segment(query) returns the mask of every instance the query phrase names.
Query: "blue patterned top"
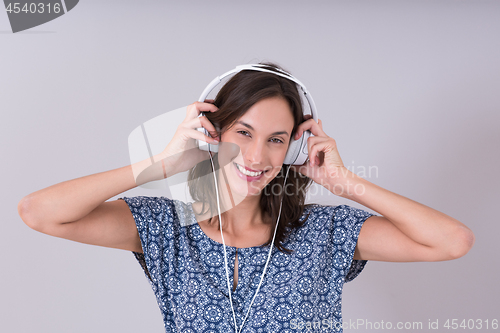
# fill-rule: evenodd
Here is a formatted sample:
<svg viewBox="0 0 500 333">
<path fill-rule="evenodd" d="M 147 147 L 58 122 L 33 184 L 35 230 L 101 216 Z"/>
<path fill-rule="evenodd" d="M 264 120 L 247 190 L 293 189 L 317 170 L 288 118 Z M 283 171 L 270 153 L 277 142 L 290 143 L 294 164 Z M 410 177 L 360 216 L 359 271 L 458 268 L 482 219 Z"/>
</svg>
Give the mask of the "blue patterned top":
<svg viewBox="0 0 500 333">
<path fill-rule="evenodd" d="M 371 214 L 365 211 L 344 205 L 330 206 L 313 205 L 305 208 L 301 221 L 310 212 L 310 216 L 301 228 L 293 230 L 283 245 L 294 252 L 288 255 L 274 248 L 267 272 L 242 331 L 246 333 L 269 332 L 293 333 L 298 332 L 342 332 L 341 295 L 344 282 L 353 280 L 365 266 L 366 261 L 353 260 L 354 251 L 362 224 Z M 166 332 L 225 332 L 235 332 L 233 317 L 228 294 L 224 258 L 223 245 L 209 238 L 199 227 L 191 205 L 164 197 L 140 197 L 122 198 L 128 204 L 136 223 L 144 253 L 133 252 L 145 272 L 153 289 L 163 317 Z M 261 247 L 238 248 L 226 246 L 230 283 L 232 287 L 236 252 L 238 256 L 238 282 L 232 297 L 237 323 L 240 327 L 259 283 L 269 250 L 269 246 Z"/>
</svg>

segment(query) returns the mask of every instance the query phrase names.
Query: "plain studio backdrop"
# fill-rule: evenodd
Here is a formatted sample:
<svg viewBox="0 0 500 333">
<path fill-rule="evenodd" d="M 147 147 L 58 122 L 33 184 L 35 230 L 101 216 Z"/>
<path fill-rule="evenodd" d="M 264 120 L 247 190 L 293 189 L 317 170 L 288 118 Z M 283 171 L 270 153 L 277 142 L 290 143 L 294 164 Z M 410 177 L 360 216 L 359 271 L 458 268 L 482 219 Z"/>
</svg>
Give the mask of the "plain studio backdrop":
<svg viewBox="0 0 500 333">
<path fill-rule="evenodd" d="M 35 232 L 24 224 L 16 210 L 22 196 L 57 183 L 130 164 L 127 140 L 132 130 L 151 118 L 194 102 L 211 79 L 241 64 L 270 60 L 283 66 L 305 84 L 313 96 L 326 133 L 336 140 L 345 165 L 374 183 L 443 212 L 467 224 L 476 234 L 476 243 L 467 255 L 455 261 L 428 263 L 397 263 L 369 262 L 361 275 L 343 288 L 343 317 L 346 322 L 396 323 L 421 322 L 427 332 L 429 323 L 438 321 L 441 331 L 447 319 L 468 320 L 481 321 L 486 331 L 486 320 L 500 319 L 498 215 L 500 120 L 500 2 L 490 1 L 192 1 L 82 1 L 66 15 L 45 24 L 13 35 L 5 10 L 0 15 L 0 92 L 2 177 L 0 239 L 2 258 L 0 293 L 0 332 L 164 332 L 163 324 L 156 300 L 144 273 L 130 252 L 76 243 Z M 335 205 L 347 202 L 313 186 L 307 202 Z M 121 196 L 162 196 L 166 191 L 137 188 Z M 355 331 L 371 331 L 361 325 Z"/>
</svg>

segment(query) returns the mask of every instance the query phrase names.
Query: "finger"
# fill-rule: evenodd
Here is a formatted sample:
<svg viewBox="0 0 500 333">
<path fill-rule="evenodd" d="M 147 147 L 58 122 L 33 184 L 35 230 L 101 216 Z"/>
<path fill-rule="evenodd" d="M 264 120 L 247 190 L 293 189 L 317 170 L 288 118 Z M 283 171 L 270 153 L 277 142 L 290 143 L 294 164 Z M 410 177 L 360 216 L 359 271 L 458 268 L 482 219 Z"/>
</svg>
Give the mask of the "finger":
<svg viewBox="0 0 500 333">
<path fill-rule="evenodd" d="M 215 139 L 219 137 L 219 133 L 217 131 L 215 127 L 206 116 L 203 116 L 198 118 L 201 122 L 201 125 L 210 133 L 211 137 Z"/>
<path fill-rule="evenodd" d="M 311 114 L 308 114 L 304 115 L 304 120 L 305 118 L 304 122 L 301 123 L 298 127 L 298 129 L 296 133 L 295 138 L 296 139 L 300 138 L 300 137 L 302 134 L 304 130 L 302 130 L 299 134 L 299 130 L 301 130 L 303 124 L 308 120 L 312 118 L 312 116 Z"/>
<path fill-rule="evenodd" d="M 295 133 L 294 139 L 297 140 L 302 136 L 303 132 L 307 130 L 309 127 L 307 126 L 310 126 L 310 122 L 306 121 L 305 121 L 299 125 L 297 129 L 296 134 Z"/>
<path fill-rule="evenodd" d="M 309 158 L 309 163 L 310 161 L 311 166 L 313 166 L 317 165 L 318 155 L 318 150 L 319 148 L 317 144 L 315 144 L 311 149 L 311 154 Z"/>
<path fill-rule="evenodd" d="M 205 101 L 205 103 L 209 103 L 213 104 L 214 103 L 214 99 L 205 99 L 204 103 Z"/>
<path fill-rule="evenodd" d="M 207 136 L 199 131 L 193 129 L 189 131 L 189 136 L 194 139 L 203 141 L 210 144 L 218 144 L 218 141 L 217 141 L 212 138 L 208 136 Z"/>
<path fill-rule="evenodd" d="M 311 148 L 310 163 L 311 166 L 318 165 L 319 163 L 318 153 L 321 148 L 320 146 L 319 148 L 319 144 L 314 144 Z"/>
<path fill-rule="evenodd" d="M 316 157 L 315 149 L 315 145 L 314 138 L 316 137 L 309 137 L 308 140 L 308 147 L 309 163 L 312 167 L 315 163 Z"/>
<path fill-rule="evenodd" d="M 213 104 L 209 103 L 196 102 L 197 109 L 202 112 L 206 112 L 208 111 L 213 112 L 218 111 L 218 107 Z"/>
<path fill-rule="evenodd" d="M 191 129 L 204 128 L 209 132 L 213 139 L 214 138 L 218 138 L 218 133 L 216 130 L 215 126 L 210 122 L 206 116 L 202 116 L 194 119 L 193 119 L 187 123 L 187 127 Z"/>
<path fill-rule="evenodd" d="M 312 166 L 316 164 L 319 164 L 319 159 L 318 155 L 320 151 L 322 151 L 325 145 L 325 143 L 330 139 L 323 137 L 316 136 L 312 137 L 308 137 L 308 149 L 310 164 Z"/>
<path fill-rule="evenodd" d="M 340 157 L 338 154 L 337 146 L 335 140 L 331 138 L 327 138 L 326 140 L 318 141 L 313 144 L 311 148 L 311 154 L 313 163 L 312 165 L 316 164 L 319 165 L 322 157 L 324 161 L 327 156 L 327 154 L 335 159 L 340 164 L 338 165 L 343 165 Z"/>
<path fill-rule="evenodd" d="M 315 136 L 327 136 L 322 129 L 315 120 L 311 118 L 300 124 L 294 137 L 295 140 L 299 139 L 302 136 L 303 132 L 308 130 Z"/>
<path fill-rule="evenodd" d="M 293 140 L 298 140 L 302 134 L 302 129 L 304 122 L 302 122 L 297 128 L 297 129 L 294 135 Z"/>
<path fill-rule="evenodd" d="M 198 117 L 201 112 L 214 112 L 218 110 L 218 109 L 215 105 L 208 103 L 199 102 L 195 102 L 187 107 L 187 114 L 186 118 L 192 119 Z"/>
<path fill-rule="evenodd" d="M 313 123 L 313 124 L 310 129 L 311 133 L 316 136 L 320 136 L 327 137 L 326 133 L 323 131 L 322 126 L 323 125 L 320 125 L 321 120 L 319 119 L 318 118 L 318 122 L 311 120 Z"/>
</svg>

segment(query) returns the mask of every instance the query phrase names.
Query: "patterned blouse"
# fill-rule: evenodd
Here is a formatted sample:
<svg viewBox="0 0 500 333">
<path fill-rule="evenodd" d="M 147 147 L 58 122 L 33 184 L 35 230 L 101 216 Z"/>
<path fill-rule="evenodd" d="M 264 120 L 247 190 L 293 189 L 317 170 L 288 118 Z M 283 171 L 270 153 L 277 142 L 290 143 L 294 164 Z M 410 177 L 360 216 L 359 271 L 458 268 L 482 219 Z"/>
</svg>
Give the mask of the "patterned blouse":
<svg viewBox="0 0 500 333">
<path fill-rule="evenodd" d="M 281 332 L 285 333 L 306 332 L 342 332 L 341 297 L 343 284 L 355 278 L 365 266 L 366 261 L 353 260 L 354 251 L 362 224 L 371 214 L 365 211 L 344 205 L 330 206 L 313 205 L 305 208 L 301 221 L 310 212 L 310 216 L 301 228 L 293 230 L 283 244 L 287 248 L 293 250 L 292 254 L 286 254 L 274 248 L 265 277 L 242 330 L 246 333 L 261 332 Z M 144 253 L 133 252 L 143 269 L 153 289 L 162 314 L 166 332 L 225 332 L 235 332 L 233 316 L 229 300 L 224 259 L 223 245 L 209 238 L 199 227 L 191 204 L 163 197 L 140 197 L 121 198 L 128 204 L 136 223 Z M 269 250 L 269 246 L 261 247 L 238 248 L 226 246 L 230 284 L 233 287 L 235 255 L 238 255 L 238 283 L 231 297 L 239 330 L 259 283 Z"/>
</svg>

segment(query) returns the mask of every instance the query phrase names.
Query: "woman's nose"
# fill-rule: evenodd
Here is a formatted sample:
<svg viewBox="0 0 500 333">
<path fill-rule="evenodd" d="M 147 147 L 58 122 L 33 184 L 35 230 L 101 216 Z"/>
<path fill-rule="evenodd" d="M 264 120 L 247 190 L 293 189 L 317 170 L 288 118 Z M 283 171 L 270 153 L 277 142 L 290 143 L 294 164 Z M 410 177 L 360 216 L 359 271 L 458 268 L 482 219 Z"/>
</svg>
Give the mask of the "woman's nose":
<svg viewBox="0 0 500 333">
<path fill-rule="evenodd" d="M 256 165 L 261 165 L 262 159 L 264 153 L 264 149 L 265 149 L 264 145 L 260 143 L 257 141 L 253 141 L 247 145 L 244 158 L 249 162 Z"/>
</svg>

